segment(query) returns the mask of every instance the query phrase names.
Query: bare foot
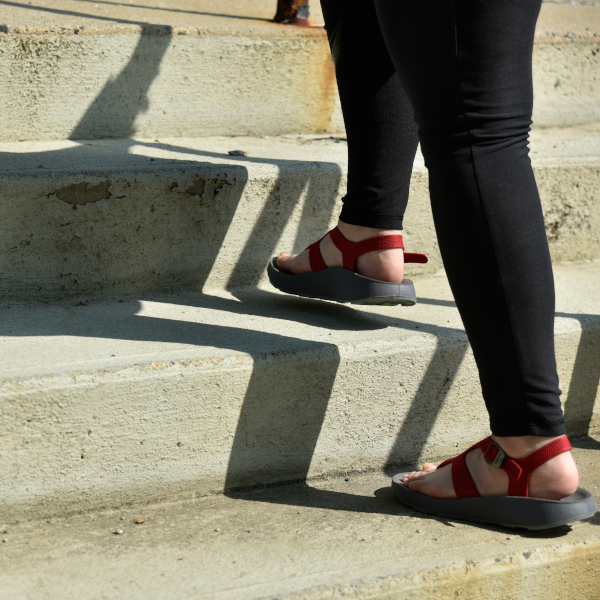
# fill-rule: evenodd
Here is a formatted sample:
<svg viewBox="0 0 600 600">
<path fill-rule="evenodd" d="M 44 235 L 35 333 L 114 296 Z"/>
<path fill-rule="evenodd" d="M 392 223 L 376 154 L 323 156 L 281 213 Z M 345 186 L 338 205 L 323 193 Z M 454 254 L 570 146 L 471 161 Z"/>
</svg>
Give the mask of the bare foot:
<svg viewBox="0 0 600 600">
<path fill-rule="evenodd" d="M 577 468 L 570 452 L 565 452 L 544 463 L 532 473 L 529 483 L 529 497 L 558 500 L 570 495 L 577 490 L 579 479 Z M 451 473 L 452 465 L 447 465 L 439 469 L 428 462 L 421 471 L 405 475 L 403 482 L 412 490 L 435 498 L 456 498 Z M 493 467 L 486 462 L 480 449 L 475 449 L 466 456 L 467 467 L 481 496 L 502 496 L 508 494 L 508 476 L 502 469 Z M 494 437 L 494 439 L 511 458 L 523 458 L 555 439 L 556 437 L 523 436 L 517 437 Z"/>
<path fill-rule="evenodd" d="M 404 250 L 398 249 L 375 250 L 359 257 L 356 264 L 356 271 L 364 276 L 381 281 L 401 283 L 404 277 Z M 382 235 L 401 235 L 401 230 L 391 230 L 370 228 L 350 225 L 338 220 L 338 227 L 341 233 L 351 242 L 356 242 Z M 294 256 L 284 252 L 279 255 L 277 262 L 278 268 L 287 273 L 298 275 L 312 272 L 310 265 L 308 249 Z M 323 259 L 328 267 L 343 267 L 342 254 L 334 244 L 328 234 L 320 243 L 320 248 Z"/>
</svg>

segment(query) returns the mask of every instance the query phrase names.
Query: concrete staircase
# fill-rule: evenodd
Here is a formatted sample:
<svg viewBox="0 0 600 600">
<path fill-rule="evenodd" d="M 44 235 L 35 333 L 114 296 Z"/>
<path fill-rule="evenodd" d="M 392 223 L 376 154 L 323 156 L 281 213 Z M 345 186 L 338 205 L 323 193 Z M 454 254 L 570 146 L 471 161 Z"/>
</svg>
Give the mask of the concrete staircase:
<svg viewBox="0 0 600 600">
<path fill-rule="evenodd" d="M 487 434 L 487 422 L 473 358 L 441 267 L 428 202 L 426 173 L 420 156 L 415 164 L 405 238 L 410 249 L 429 253 L 430 264 L 411 268 L 421 302 L 415 307 L 351 307 L 278 295 L 265 280 L 265 264 L 275 252 L 305 247 L 335 221 L 346 180 L 346 148 L 324 32 L 270 25 L 274 2 L 198 0 L 122 6 L 101 1 L 7 2 L 0 32 L 0 64 L 10 77 L 0 91 L 0 105 L 7 118 L 0 134 L 0 535 L 0 586 L 12 598 L 192 598 L 335 597 L 348 594 L 368 598 L 597 598 L 598 540 L 596 519 L 543 537 L 429 519 L 403 508 L 391 495 L 387 476 L 396 469 L 447 456 Z M 568 429 L 576 441 L 584 485 L 595 489 L 600 415 L 596 407 L 600 368 L 600 7 L 545 4 L 535 42 L 536 128 L 532 135 L 532 159 L 541 193 L 557 284 L 557 352 Z"/>
</svg>

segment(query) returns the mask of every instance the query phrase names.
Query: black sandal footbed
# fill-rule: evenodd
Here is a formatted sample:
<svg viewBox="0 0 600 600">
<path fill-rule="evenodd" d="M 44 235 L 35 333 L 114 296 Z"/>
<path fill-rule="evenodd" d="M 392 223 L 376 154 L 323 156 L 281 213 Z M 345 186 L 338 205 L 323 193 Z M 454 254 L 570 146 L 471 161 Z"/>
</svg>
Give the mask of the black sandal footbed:
<svg viewBox="0 0 600 600">
<path fill-rule="evenodd" d="M 320 243 L 324 237 L 307 247 L 312 272 L 302 275 L 292 275 L 282 272 L 277 266 L 277 258 L 272 259 L 268 266 L 268 274 L 271 284 L 281 291 L 298 296 L 330 300 L 343 303 L 378 305 L 397 305 L 412 306 L 417 302 L 413 282 L 405 279 L 400 283 L 393 283 L 376 280 L 358 274 L 355 269 L 357 259 L 364 254 L 377 250 L 400 248 L 404 251 L 403 237 L 399 235 L 390 235 L 378 236 L 358 242 L 350 242 L 336 227 L 327 233 L 333 243 L 342 254 L 343 268 L 327 267 L 320 250 Z M 404 262 L 425 264 L 429 261 L 424 254 L 404 252 Z"/>
<path fill-rule="evenodd" d="M 411 306 L 415 304 L 417 300 L 414 285 L 411 280 L 405 279 L 400 283 L 394 283 L 384 282 L 369 278 L 344 268 L 329 268 L 301 275 L 290 275 L 280 270 L 277 266 L 277 256 L 269 262 L 267 271 L 270 282 L 277 289 L 286 293 L 303 297 L 323 299 L 344 303 L 376 305 L 396 305 Z"/>
<path fill-rule="evenodd" d="M 421 512 L 451 519 L 457 519 L 480 523 L 487 523 L 512 528 L 524 528 L 530 530 L 541 530 L 555 527 L 594 516 L 596 512 L 596 506 L 591 493 L 580 487 L 573 495 L 559 500 L 550 500 L 527 497 L 510 496 L 474 497 L 451 499 L 437 499 L 415 492 L 403 484 L 403 477 L 410 473 L 399 473 L 392 478 L 392 488 L 400 500 L 408 506 Z"/>
</svg>

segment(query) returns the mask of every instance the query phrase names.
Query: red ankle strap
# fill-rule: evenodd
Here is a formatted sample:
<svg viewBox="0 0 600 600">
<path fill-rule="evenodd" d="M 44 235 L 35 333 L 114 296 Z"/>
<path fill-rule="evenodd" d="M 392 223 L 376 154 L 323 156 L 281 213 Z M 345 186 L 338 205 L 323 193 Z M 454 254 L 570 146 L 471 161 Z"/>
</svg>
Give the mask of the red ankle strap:
<svg viewBox="0 0 600 600">
<path fill-rule="evenodd" d="M 458 498 L 469 497 L 476 497 L 480 495 L 467 468 L 466 461 L 466 455 L 476 448 L 480 448 L 487 463 L 494 467 L 503 469 L 509 477 L 508 496 L 528 496 L 528 486 L 531 475 L 535 469 L 556 456 L 573 449 L 566 435 L 547 444 L 527 457 L 520 459 L 514 459 L 508 456 L 497 443 L 492 440 L 491 436 L 474 445 L 458 456 L 444 462 L 437 467 L 440 468 L 452 462 L 452 477 L 455 492 Z"/>
<path fill-rule="evenodd" d="M 508 496 L 528 496 L 528 488 L 529 480 L 533 471 L 544 463 L 558 455 L 573 449 L 566 435 L 551 442 L 524 458 L 520 459 L 514 459 L 508 456 L 496 442 L 490 437 L 476 445 L 482 450 L 486 462 L 492 466 L 503 469 L 509 477 L 509 483 Z"/>
<path fill-rule="evenodd" d="M 358 242 L 351 242 L 344 237 L 336 226 L 329 234 L 333 242 L 342 254 L 344 268 L 354 271 L 357 258 L 365 254 L 377 250 L 397 248 L 404 249 L 403 239 L 401 235 L 395 235 L 379 236 Z M 428 260 L 426 256 L 422 254 L 409 253 L 404 255 L 404 263 L 413 262 L 426 263 Z"/>
</svg>

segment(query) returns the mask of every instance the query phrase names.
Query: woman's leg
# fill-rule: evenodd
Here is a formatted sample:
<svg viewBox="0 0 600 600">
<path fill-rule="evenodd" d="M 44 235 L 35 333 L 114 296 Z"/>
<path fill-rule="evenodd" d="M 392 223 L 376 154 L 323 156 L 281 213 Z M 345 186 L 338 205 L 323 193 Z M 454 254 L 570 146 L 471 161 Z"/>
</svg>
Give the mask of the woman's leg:
<svg viewBox="0 0 600 600">
<path fill-rule="evenodd" d="M 541 0 L 402 0 L 374 0 L 389 51 L 413 107 L 430 180 L 431 203 L 443 261 L 462 318 L 475 355 L 492 430 L 509 454 L 525 456 L 539 444 L 565 433 L 554 351 L 554 292 L 553 277 L 541 206 L 528 154 L 528 136 L 533 102 L 531 64 L 534 32 Z M 435 494 L 453 493 L 448 467 L 413 483 L 419 491 Z M 576 470 L 569 454 L 560 455 L 544 466 L 561 465 L 567 489 L 576 486 Z M 506 476 L 502 470 L 490 468 L 498 478 L 496 487 L 481 480 L 484 491 L 497 494 Z M 479 449 L 469 457 L 470 467 L 479 469 Z"/>
<path fill-rule="evenodd" d="M 325 23 L 332 51 L 347 135 L 349 160 L 348 187 L 340 217 L 340 230 L 350 241 L 358 241 L 379 235 L 398 234 L 403 226 L 403 218 L 407 203 L 414 158 L 418 145 L 417 129 L 412 110 L 389 55 L 383 39 L 372 0 L 321 0 Z M 389 281 L 401 281 L 403 276 L 403 254 L 401 250 L 387 250 L 362 256 L 357 266 L 359 272 L 374 278 Z M 284 256 L 278 261 L 281 267 L 296 274 L 310 271 L 307 252 L 295 257 Z M 341 266 L 341 254 L 327 237 L 321 244 L 321 250 L 327 266 Z"/>
</svg>

